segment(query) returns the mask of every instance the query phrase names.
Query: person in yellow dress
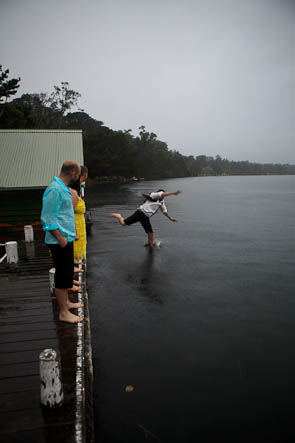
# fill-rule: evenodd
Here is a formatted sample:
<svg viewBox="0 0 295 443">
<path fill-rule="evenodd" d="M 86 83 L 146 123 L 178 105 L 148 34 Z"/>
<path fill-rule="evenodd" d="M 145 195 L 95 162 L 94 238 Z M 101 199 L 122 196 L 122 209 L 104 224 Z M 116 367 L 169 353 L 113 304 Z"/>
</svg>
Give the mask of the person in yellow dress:
<svg viewBox="0 0 295 443">
<path fill-rule="evenodd" d="M 86 257 L 86 245 L 87 241 L 86 236 L 86 227 L 85 218 L 86 206 L 84 201 L 77 191 L 71 187 L 72 198 L 74 210 L 76 230 L 76 238 L 73 244 L 74 248 L 74 259 L 75 263 L 85 259 Z M 86 167 L 83 168 L 87 170 L 80 178 L 81 182 L 83 182 L 87 179 L 88 171 Z"/>
<path fill-rule="evenodd" d="M 74 244 L 74 260 L 77 262 L 86 258 L 86 231 L 85 216 L 86 208 L 85 203 L 81 197 L 77 195 L 77 202 L 75 208 L 74 206 L 74 210 L 76 229 L 77 239 L 75 239 Z"/>
</svg>

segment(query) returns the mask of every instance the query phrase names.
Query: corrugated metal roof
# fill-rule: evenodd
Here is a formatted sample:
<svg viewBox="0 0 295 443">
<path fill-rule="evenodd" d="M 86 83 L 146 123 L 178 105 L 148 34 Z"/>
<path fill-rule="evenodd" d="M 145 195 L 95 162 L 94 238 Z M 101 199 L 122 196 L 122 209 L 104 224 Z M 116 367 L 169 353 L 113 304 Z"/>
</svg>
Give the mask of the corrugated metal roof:
<svg viewBox="0 0 295 443">
<path fill-rule="evenodd" d="M 46 187 L 54 175 L 59 175 L 60 170 L 64 161 L 69 160 L 77 161 L 81 166 L 83 163 L 83 151 L 82 130 L 0 130 L 0 189 L 6 188 L 12 189 L 35 188 Z"/>
</svg>

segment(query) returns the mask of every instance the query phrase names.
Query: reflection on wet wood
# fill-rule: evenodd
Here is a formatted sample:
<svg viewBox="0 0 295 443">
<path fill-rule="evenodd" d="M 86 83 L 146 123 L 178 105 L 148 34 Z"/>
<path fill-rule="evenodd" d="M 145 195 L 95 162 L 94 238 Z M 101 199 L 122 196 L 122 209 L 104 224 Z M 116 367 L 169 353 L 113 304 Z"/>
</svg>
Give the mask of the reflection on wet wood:
<svg viewBox="0 0 295 443">
<path fill-rule="evenodd" d="M 19 242 L 19 272 L 11 273 L 6 263 L 0 263 L 0 420 L 0 442 L 14 443 L 27 441 L 36 442 L 44 442 L 53 441 L 57 442 L 74 441 L 75 425 L 75 380 L 76 372 L 75 368 L 77 333 L 76 326 L 61 323 L 57 322 L 57 309 L 50 293 L 48 272 L 53 265 L 46 246 L 39 242 L 34 242 L 34 254 L 27 254 L 27 249 L 24 242 Z M 46 348 L 58 349 L 61 354 L 62 374 L 65 396 L 64 404 L 59 408 L 52 411 L 45 411 L 40 405 L 40 390 L 39 353 Z M 73 295 L 71 301 L 76 301 Z"/>
</svg>

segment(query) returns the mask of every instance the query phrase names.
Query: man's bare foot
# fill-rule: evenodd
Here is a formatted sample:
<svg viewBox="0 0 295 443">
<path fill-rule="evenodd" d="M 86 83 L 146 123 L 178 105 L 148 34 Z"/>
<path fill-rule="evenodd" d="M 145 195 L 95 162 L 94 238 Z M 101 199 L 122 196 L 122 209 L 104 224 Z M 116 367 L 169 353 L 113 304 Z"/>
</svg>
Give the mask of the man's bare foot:
<svg viewBox="0 0 295 443">
<path fill-rule="evenodd" d="M 84 319 L 85 318 L 81 317 L 75 315 L 70 312 L 66 313 L 60 313 L 59 315 L 59 319 L 61 322 L 65 322 L 75 324 L 83 321 Z"/>
<path fill-rule="evenodd" d="M 68 291 L 73 292 L 80 292 L 81 290 L 81 288 L 77 286 L 74 285 L 70 288 L 68 288 Z"/>
<path fill-rule="evenodd" d="M 69 301 L 68 300 L 67 305 L 69 309 L 74 309 L 81 308 L 85 305 L 82 303 L 73 303 Z"/>
<path fill-rule="evenodd" d="M 78 280 L 73 280 L 73 285 L 79 286 L 83 286 L 86 284 L 84 282 L 76 281 Z"/>
<path fill-rule="evenodd" d="M 82 273 L 85 271 L 81 268 L 74 267 L 74 273 Z"/>
<path fill-rule="evenodd" d="M 124 226 L 125 224 L 124 218 L 120 215 L 122 214 L 116 213 L 110 213 L 110 216 L 114 218 L 119 219 L 117 220 L 121 223 L 120 224 Z"/>
</svg>

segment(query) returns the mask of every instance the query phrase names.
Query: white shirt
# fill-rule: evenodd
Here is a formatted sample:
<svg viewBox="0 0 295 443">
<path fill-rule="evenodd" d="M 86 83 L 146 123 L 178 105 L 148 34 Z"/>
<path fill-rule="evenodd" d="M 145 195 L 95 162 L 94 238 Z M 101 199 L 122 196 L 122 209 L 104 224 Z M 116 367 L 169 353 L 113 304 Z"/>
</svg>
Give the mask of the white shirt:
<svg viewBox="0 0 295 443">
<path fill-rule="evenodd" d="M 164 200 L 165 199 L 161 200 L 160 199 L 162 196 L 163 192 L 161 191 L 159 192 L 151 192 L 150 197 L 157 201 L 152 201 L 146 200 L 146 202 L 141 205 L 138 209 L 139 209 L 148 217 L 153 216 L 160 208 L 163 213 L 168 213 Z"/>
</svg>

